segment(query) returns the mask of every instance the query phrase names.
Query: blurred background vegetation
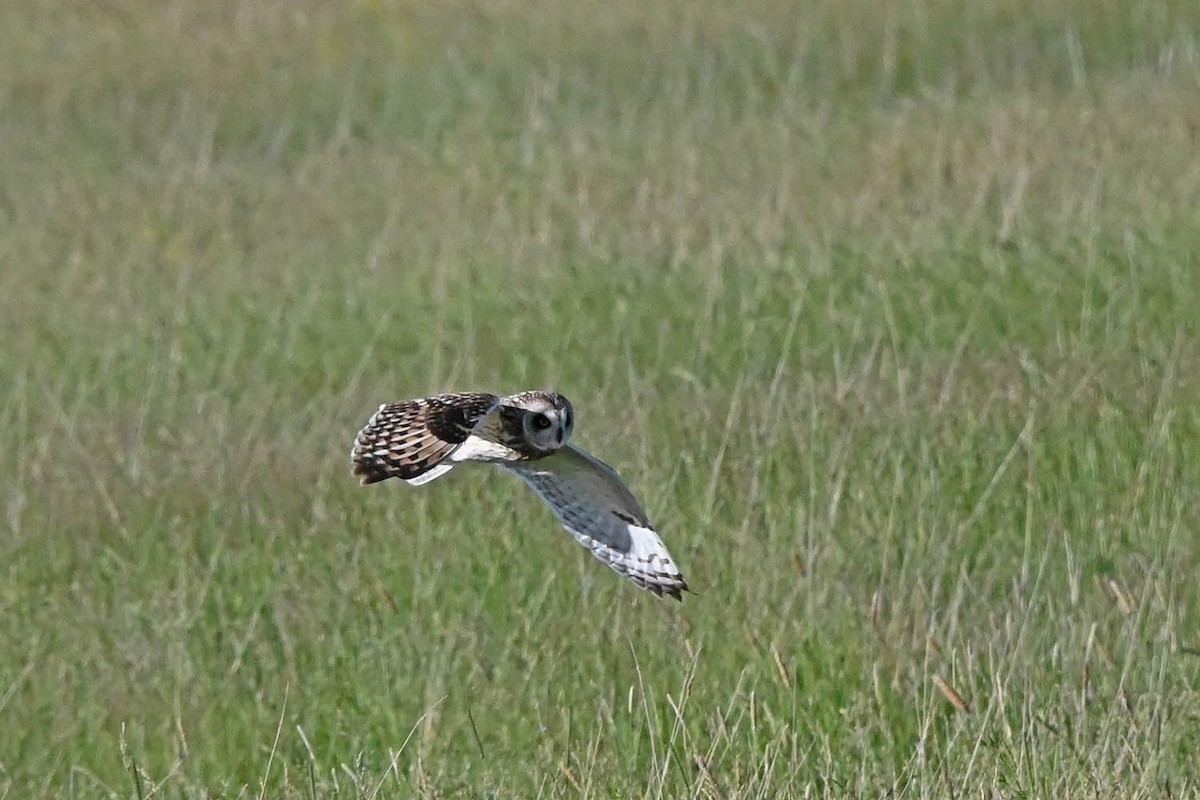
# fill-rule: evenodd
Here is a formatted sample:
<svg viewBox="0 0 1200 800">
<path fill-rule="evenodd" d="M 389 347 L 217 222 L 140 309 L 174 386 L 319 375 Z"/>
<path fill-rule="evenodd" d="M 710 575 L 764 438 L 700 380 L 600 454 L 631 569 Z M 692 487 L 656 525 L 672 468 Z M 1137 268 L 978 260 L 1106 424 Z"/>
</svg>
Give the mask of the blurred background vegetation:
<svg viewBox="0 0 1200 800">
<path fill-rule="evenodd" d="M 0 795 L 29 796 L 603 796 L 700 797 L 1185 796 L 1196 787 L 1198 386 L 1200 5 L 1181 2 L 939 0 L 762 2 L 77 2 L 4 3 L 0 59 Z M 578 442 L 617 466 L 644 502 L 697 593 L 675 607 L 625 584 L 572 543 L 532 494 L 500 475 L 456 473 L 427 487 L 359 487 L 347 470 L 348 441 L 378 403 L 448 389 L 512 390 L 553 385 L 576 402 Z"/>
</svg>

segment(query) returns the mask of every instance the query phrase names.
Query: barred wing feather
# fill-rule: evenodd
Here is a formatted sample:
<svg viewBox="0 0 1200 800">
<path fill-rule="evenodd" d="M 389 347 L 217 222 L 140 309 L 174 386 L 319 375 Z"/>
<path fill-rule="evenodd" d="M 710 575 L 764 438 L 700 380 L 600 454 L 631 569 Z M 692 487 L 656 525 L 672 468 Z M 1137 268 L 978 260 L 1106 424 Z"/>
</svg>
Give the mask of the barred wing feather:
<svg viewBox="0 0 1200 800">
<path fill-rule="evenodd" d="M 382 405 L 355 438 L 351 451 L 352 469 L 364 485 L 396 477 L 418 486 L 449 471 L 452 465 L 447 460 L 469 437 L 480 421 L 495 408 L 499 398 L 487 393 L 453 393 L 397 403 Z"/>
</svg>

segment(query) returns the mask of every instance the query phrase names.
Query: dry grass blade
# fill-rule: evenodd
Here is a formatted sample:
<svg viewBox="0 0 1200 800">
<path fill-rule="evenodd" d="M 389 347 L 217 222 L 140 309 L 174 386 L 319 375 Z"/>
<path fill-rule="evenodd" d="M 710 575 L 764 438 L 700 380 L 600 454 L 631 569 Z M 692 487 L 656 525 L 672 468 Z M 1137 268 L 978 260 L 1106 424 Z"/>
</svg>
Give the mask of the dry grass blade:
<svg viewBox="0 0 1200 800">
<path fill-rule="evenodd" d="M 792 681 L 788 670 L 785 666 L 783 661 L 775 645 L 771 644 L 771 651 L 772 658 L 781 682 L 787 690 L 792 688 Z"/>
<path fill-rule="evenodd" d="M 935 674 L 932 679 L 935 686 L 941 693 L 959 712 L 966 713 L 970 712 L 969 706 L 959 693 L 939 674 Z"/>
</svg>

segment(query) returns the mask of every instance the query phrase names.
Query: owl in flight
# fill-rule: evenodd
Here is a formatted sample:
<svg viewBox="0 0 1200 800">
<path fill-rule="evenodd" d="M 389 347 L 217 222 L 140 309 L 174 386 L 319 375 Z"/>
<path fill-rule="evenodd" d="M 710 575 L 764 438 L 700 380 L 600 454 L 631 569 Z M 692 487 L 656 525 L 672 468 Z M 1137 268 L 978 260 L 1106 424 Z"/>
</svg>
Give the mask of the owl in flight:
<svg viewBox="0 0 1200 800">
<path fill-rule="evenodd" d="M 646 590 L 680 599 L 688 585 L 640 505 L 614 469 L 569 442 L 574 422 L 573 406 L 561 393 L 528 391 L 504 397 L 486 393 L 450 393 L 381 406 L 355 438 L 351 453 L 352 469 L 364 485 L 395 477 L 419 486 L 448 473 L 456 464 L 475 461 L 496 464 L 520 477 L 546 501 L 567 531 L 602 561 Z"/>
</svg>

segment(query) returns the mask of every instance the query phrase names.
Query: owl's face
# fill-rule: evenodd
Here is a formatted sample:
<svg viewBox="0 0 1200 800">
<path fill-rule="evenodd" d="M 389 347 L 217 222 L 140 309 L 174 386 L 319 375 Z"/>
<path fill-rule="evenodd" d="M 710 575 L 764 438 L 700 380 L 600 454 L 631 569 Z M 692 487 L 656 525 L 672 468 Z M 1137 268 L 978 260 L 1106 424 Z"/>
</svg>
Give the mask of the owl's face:
<svg viewBox="0 0 1200 800">
<path fill-rule="evenodd" d="M 571 403 L 561 394 L 550 392 L 531 392 L 514 398 L 509 408 L 509 417 L 514 425 L 520 425 L 520 436 L 525 444 L 536 451 L 547 452 L 558 450 L 567 443 L 573 430 L 574 414 Z"/>
</svg>

